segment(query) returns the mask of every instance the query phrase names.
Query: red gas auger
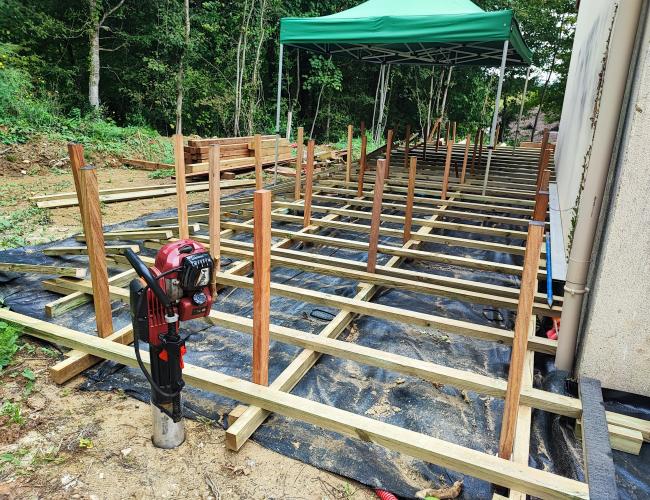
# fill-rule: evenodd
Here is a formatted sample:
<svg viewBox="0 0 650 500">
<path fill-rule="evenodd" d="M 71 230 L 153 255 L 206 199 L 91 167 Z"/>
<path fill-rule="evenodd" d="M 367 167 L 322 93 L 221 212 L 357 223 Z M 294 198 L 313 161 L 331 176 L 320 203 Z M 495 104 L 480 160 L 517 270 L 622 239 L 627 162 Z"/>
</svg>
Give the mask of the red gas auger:
<svg viewBox="0 0 650 500">
<path fill-rule="evenodd" d="M 183 356 L 186 352 L 185 339 L 179 335 L 179 321 L 185 321 L 209 315 L 213 299 L 209 289 L 213 270 L 213 260 L 203 246 L 192 240 L 181 240 L 163 246 L 156 255 L 154 266 L 149 269 L 134 252 L 127 248 L 125 255 L 136 272 L 142 279 L 134 279 L 130 284 L 131 317 L 133 326 L 135 354 L 140 367 L 151 386 L 151 398 L 153 418 L 153 444 L 164 449 L 178 447 L 185 439 L 182 417 L 181 394 L 184 384 L 182 377 Z M 140 340 L 149 344 L 151 371 L 149 374 L 141 358 L 139 347 Z"/>
</svg>

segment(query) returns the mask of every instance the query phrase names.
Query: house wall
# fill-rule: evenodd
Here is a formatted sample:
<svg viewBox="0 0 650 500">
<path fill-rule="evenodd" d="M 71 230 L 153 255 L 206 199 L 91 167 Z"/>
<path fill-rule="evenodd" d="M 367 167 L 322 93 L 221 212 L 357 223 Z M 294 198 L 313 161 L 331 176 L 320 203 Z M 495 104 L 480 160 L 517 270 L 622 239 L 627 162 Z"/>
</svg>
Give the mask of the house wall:
<svg viewBox="0 0 650 500">
<path fill-rule="evenodd" d="M 584 321 L 578 359 L 578 374 L 599 378 L 605 387 L 650 396 L 650 382 L 647 374 L 650 367 L 650 104 L 650 31 L 646 12 L 644 33 L 636 54 L 636 69 L 630 90 L 625 123 L 619 140 L 618 161 L 609 181 L 609 198 L 604 210 L 598 254 L 589 283 L 590 291 L 584 313 Z"/>
<path fill-rule="evenodd" d="M 590 0 L 581 3 L 578 15 L 573 48 L 567 81 L 555 154 L 555 164 L 558 193 L 565 247 L 568 255 L 569 244 L 583 172 L 587 170 L 599 106 L 603 69 L 607 62 L 609 46 L 611 42 L 610 34 L 618 8 L 619 1 L 603 0 Z"/>
</svg>

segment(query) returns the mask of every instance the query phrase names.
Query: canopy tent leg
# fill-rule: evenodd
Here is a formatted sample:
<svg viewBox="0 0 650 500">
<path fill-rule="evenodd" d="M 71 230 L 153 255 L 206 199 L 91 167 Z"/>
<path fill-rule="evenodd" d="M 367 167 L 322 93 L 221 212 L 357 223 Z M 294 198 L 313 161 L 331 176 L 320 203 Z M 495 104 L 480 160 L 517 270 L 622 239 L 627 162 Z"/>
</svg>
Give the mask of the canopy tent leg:
<svg viewBox="0 0 650 500">
<path fill-rule="evenodd" d="M 522 118 L 524 105 L 526 96 L 528 83 L 529 81 L 530 71 L 531 67 L 529 66 L 526 73 L 526 77 L 522 94 L 520 108 L 517 122 L 516 127 L 515 136 L 513 146 L 513 156 L 516 150 L 519 133 L 520 123 Z"/>
<path fill-rule="evenodd" d="M 495 135 L 499 109 L 499 104 L 505 72 L 505 71 L 509 42 L 507 39 L 504 43 L 498 83 L 493 116 L 490 132 L 490 142 L 488 148 L 488 154 L 486 168 L 484 178 L 482 193 L 483 197 L 485 195 L 487 186 L 492 155 L 495 144 Z"/>
<path fill-rule="evenodd" d="M 283 53 L 283 44 L 280 44 L 279 48 L 278 79 L 276 103 L 276 115 L 275 138 L 275 148 L 274 171 L 274 178 L 273 185 L 277 184 L 277 174 L 279 153 L 280 125 L 281 101 L 282 75 Z"/>
</svg>

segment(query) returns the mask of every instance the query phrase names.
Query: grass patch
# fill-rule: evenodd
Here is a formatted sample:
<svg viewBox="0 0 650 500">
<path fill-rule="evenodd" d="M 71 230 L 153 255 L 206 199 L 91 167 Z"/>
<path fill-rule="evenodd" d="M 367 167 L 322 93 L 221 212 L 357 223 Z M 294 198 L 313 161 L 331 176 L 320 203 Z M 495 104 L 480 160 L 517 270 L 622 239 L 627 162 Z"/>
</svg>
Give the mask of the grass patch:
<svg viewBox="0 0 650 500">
<path fill-rule="evenodd" d="M 9 214 L 0 216 L 0 249 L 26 246 L 28 243 L 26 236 L 34 232 L 37 227 L 50 225 L 51 220 L 49 210 L 31 206 L 30 207 L 16 210 Z"/>
<path fill-rule="evenodd" d="M 175 169 L 160 169 L 151 172 L 147 175 L 151 179 L 161 179 L 168 178 L 175 174 Z"/>
<path fill-rule="evenodd" d="M 25 418 L 22 414 L 22 409 L 19 403 L 14 403 L 7 400 L 0 409 L 0 415 L 9 417 L 9 422 L 17 424 L 22 426 L 26 422 Z"/>
<path fill-rule="evenodd" d="M 353 152 L 352 156 L 354 160 L 358 160 L 361 155 L 361 137 L 353 137 L 352 146 Z M 366 152 L 367 154 L 384 145 L 385 141 L 374 142 L 368 133 L 367 140 L 367 145 Z M 347 149 L 347 137 L 337 142 L 332 144 L 332 147 L 338 150 L 343 149 Z"/>
</svg>

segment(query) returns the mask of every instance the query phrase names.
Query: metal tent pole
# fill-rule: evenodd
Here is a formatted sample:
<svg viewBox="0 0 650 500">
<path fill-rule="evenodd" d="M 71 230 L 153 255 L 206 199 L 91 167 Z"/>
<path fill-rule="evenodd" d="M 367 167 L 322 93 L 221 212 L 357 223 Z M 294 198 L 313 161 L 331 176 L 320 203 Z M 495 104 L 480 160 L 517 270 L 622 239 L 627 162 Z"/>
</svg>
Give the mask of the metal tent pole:
<svg viewBox="0 0 650 500">
<path fill-rule="evenodd" d="M 526 96 L 530 73 L 531 67 L 529 66 L 526 73 L 526 77 L 522 94 L 520 108 L 517 122 L 516 127 L 515 136 L 513 146 L 513 155 L 515 154 L 519 133 L 520 123 L 522 118 L 524 105 Z"/>
<path fill-rule="evenodd" d="M 274 173 L 274 185 L 277 184 L 277 173 L 279 153 L 280 123 L 281 101 L 282 74 L 283 54 L 283 44 L 280 44 L 279 49 L 278 78 L 276 105 L 276 116 L 275 139 L 275 150 Z"/>
<path fill-rule="evenodd" d="M 506 64 L 509 41 L 505 39 L 504 43 L 498 84 L 496 97 L 494 111 L 490 133 L 490 142 L 488 148 L 488 154 L 486 168 L 484 178 L 482 193 L 483 197 L 485 195 L 486 191 L 492 154 L 495 144 L 495 134 L 498 117 L 499 105 L 504 77 Z"/>
</svg>

